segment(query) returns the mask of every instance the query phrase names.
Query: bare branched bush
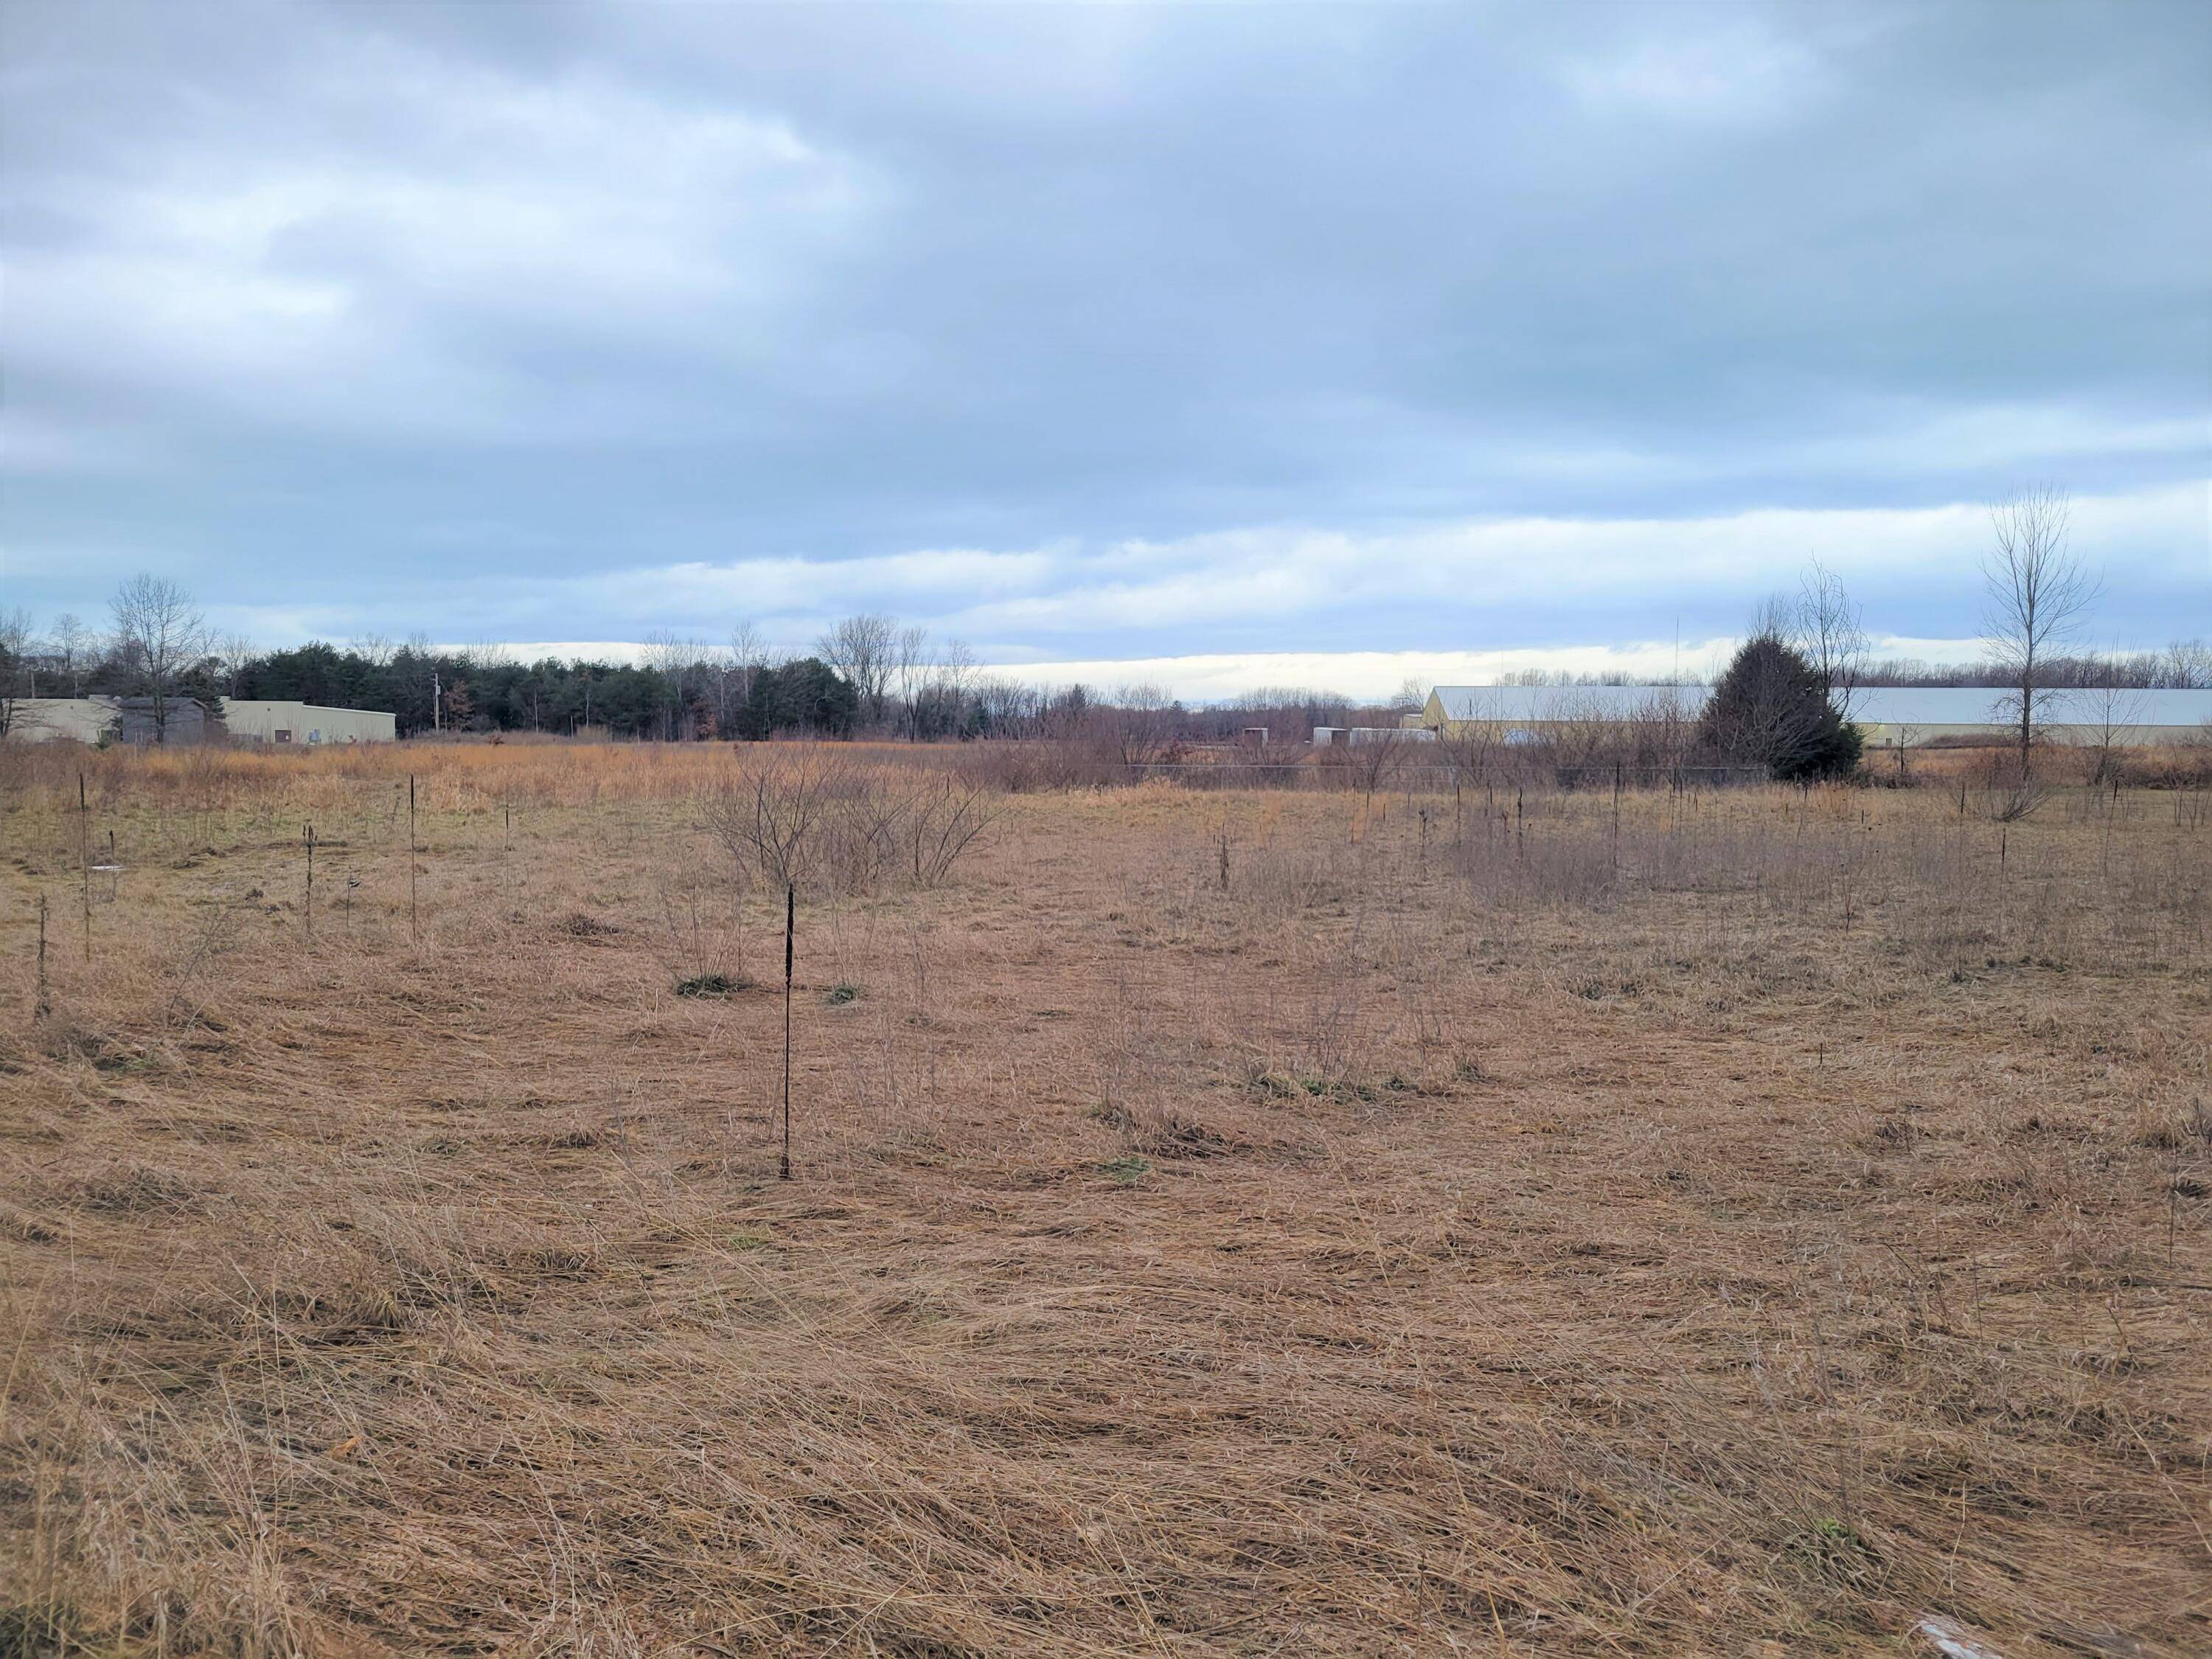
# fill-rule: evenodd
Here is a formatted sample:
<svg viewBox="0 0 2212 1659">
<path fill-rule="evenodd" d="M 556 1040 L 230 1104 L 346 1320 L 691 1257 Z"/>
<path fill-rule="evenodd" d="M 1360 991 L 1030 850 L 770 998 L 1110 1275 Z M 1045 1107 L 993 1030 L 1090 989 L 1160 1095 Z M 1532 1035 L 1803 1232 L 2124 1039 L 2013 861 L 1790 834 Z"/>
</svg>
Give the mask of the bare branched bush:
<svg viewBox="0 0 2212 1659">
<path fill-rule="evenodd" d="M 2028 771 L 2015 754 L 2006 752 L 1992 754 L 1976 769 L 1976 796 L 1981 815 L 1992 823 L 2008 823 L 2020 822 L 2030 817 L 2050 799 L 2053 787 L 2049 778 Z"/>
<path fill-rule="evenodd" d="M 803 886 L 840 895 L 872 890 L 896 875 L 926 888 L 941 884 L 987 828 L 992 817 L 986 785 L 974 777 L 939 770 L 873 768 L 840 756 L 811 750 L 789 759 L 777 758 L 709 802 L 704 827 L 745 866 L 777 886 Z"/>
<path fill-rule="evenodd" d="M 848 786 L 849 769 L 843 763 L 824 760 L 811 751 L 793 761 L 773 761 L 709 804 L 705 825 L 733 854 L 780 887 L 794 886 L 812 875 L 832 797 Z"/>
<path fill-rule="evenodd" d="M 983 787 L 972 780 L 937 774 L 908 788 L 904 805 L 902 840 L 910 856 L 911 876 L 917 885 L 931 889 L 943 883 L 957 862 L 988 826 L 994 816 Z"/>
</svg>

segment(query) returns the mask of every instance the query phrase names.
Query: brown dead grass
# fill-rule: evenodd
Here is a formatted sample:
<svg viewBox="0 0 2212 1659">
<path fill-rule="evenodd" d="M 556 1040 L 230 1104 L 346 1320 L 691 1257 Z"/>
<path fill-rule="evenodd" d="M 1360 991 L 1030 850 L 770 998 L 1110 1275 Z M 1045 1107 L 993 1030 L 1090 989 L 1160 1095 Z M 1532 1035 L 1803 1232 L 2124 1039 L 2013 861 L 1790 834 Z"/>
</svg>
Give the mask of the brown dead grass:
<svg viewBox="0 0 2212 1659">
<path fill-rule="evenodd" d="M 0 1450 L 0 1650 L 135 1653 L 1894 1652 L 1923 1613 L 1978 1632 L 2002 1653 L 2205 1651 L 2212 1566 L 2210 831 L 2155 794 L 2073 800 L 2001 828 L 1931 791 L 1630 797 L 1616 838 L 1609 799 L 1200 794 L 1163 787 L 1015 798 L 950 886 L 801 906 L 794 1182 L 775 1180 L 780 896 L 744 890 L 698 805 L 744 763 L 726 751 L 510 745 L 324 756 L 99 757 L 94 920 L 83 961 L 74 779 L 31 780 L 1 823 L 9 891 L 0 1054 L 0 1295 L 10 1340 Z M 409 939 L 404 789 L 421 775 L 420 941 Z M 52 1015 L 32 1020 L 33 915 L 48 902 Z M 306 939 L 301 830 L 318 829 L 315 941 Z"/>
</svg>

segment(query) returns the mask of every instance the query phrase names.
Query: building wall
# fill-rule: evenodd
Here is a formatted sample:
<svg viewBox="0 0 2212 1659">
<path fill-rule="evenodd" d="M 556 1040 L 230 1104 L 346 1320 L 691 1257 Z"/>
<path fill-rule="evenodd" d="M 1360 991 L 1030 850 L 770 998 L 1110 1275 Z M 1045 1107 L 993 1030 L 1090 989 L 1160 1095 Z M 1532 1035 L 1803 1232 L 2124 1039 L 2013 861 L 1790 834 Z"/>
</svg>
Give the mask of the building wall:
<svg viewBox="0 0 2212 1659">
<path fill-rule="evenodd" d="M 27 741 L 74 740 L 94 745 L 105 738 L 135 744 L 152 744 L 157 738 L 152 697 L 93 696 L 72 699 L 13 699 L 9 735 Z M 160 735 L 163 743 L 179 745 L 197 744 L 221 734 L 221 727 L 199 703 L 185 697 L 165 698 Z"/>
<path fill-rule="evenodd" d="M 112 699 L 118 710 L 118 734 L 123 742 L 150 745 L 158 740 L 165 745 L 192 745 L 222 736 L 222 730 L 219 716 L 212 716 L 200 703 L 187 698 L 171 696 L 164 699 L 158 728 L 155 721 L 154 700 L 145 696 Z"/>
<path fill-rule="evenodd" d="M 1676 719 L 1694 722 L 1709 692 L 1703 687 L 1438 687 L 1431 694 L 1420 722 L 1449 736 L 1509 743 L 1541 741 L 1576 729 L 1638 724 L 1671 705 Z M 2050 743 L 2154 746 L 2183 742 L 2212 731 L 2212 691 L 2162 689 L 2113 692 L 2054 689 L 2036 694 L 2036 735 Z M 1915 745 L 1947 738 L 2000 743 L 2017 735 L 2017 725 L 2005 718 L 2003 690 L 1989 688 L 1869 688 L 1856 694 L 1850 718 L 1870 744 Z"/>
<path fill-rule="evenodd" d="M 392 713 L 329 708 L 295 702 L 224 699 L 221 722 L 208 720 L 199 705 L 185 698 L 170 698 L 166 710 L 164 741 L 174 744 L 198 743 L 224 734 L 247 741 L 310 746 L 395 740 L 396 720 Z M 72 699 L 10 699 L 9 737 L 21 741 L 74 740 L 94 744 L 106 734 L 138 744 L 154 741 L 150 698 L 98 696 Z"/>
<path fill-rule="evenodd" d="M 290 701 L 224 699 L 224 720 L 232 738 L 278 745 L 319 746 L 395 740 L 396 716 L 387 712 L 337 708 Z"/>
<path fill-rule="evenodd" d="M 2122 726 L 2046 725 L 2037 722 L 2033 734 L 2037 743 L 2086 746 L 2155 747 L 2188 741 L 2203 728 L 2156 726 Z M 1869 745 L 1914 747 L 1941 740 L 1970 740 L 1994 744 L 2017 744 L 2019 732 L 2017 723 L 1928 726 L 1863 721 L 1856 722 Z"/>
<path fill-rule="evenodd" d="M 74 739 L 91 745 L 118 725 L 120 717 L 115 700 L 108 698 L 11 698 L 8 736 L 11 740 L 33 742 Z"/>
<path fill-rule="evenodd" d="M 1993 723 L 1911 724 L 1855 720 L 1868 745 L 1916 747 L 1939 741 L 1968 741 L 1998 745 L 2017 742 L 2018 725 Z M 2038 722 L 2033 734 L 2039 744 L 2124 747 L 2156 747 L 2185 742 L 2201 733 L 2204 728 L 2142 725 L 2123 726 L 2046 725 Z M 1514 721 L 1447 720 L 1437 728 L 1445 738 L 1510 745 L 1547 741 L 1572 731 L 1590 729 L 1590 721 L 1528 720 Z M 1625 728 L 1635 723 L 1624 720 L 1613 724 Z"/>
</svg>

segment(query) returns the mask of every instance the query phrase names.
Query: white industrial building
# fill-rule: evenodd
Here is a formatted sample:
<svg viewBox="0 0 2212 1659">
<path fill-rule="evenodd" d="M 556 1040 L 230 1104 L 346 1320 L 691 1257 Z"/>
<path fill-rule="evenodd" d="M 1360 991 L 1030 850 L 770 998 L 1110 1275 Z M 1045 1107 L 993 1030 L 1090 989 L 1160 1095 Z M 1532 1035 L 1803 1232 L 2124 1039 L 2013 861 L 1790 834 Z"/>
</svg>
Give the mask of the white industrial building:
<svg viewBox="0 0 2212 1659">
<path fill-rule="evenodd" d="M 1698 718 L 1711 691 L 1708 687 L 1648 684 L 1610 686 L 1441 686 L 1433 690 L 1422 713 L 1407 716 L 1407 723 L 1448 736 L 1482 734 L 1504 743 L 1538 742 L 1573 726 Z M 2051 689 L 2036 691 L 2033 714 L 2036 733 L 2045 741 L 2148 746 L 2212 736 L 2212 690 Z M 1874 687 L 1856 690 L 1845 699 L 1845 714 L 1871 744 L 1909 746 L 1938 741 L 2004 740 L 2019 731 L 2011 698 L 2002 688 Z"/>
</svg>

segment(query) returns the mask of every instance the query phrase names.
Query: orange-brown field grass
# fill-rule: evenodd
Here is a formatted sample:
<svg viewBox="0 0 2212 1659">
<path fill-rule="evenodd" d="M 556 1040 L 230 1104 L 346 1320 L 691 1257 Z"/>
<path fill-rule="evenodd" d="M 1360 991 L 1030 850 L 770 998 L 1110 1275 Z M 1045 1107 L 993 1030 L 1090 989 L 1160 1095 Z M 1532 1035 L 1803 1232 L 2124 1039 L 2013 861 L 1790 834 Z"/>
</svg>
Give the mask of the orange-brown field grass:
<svg viewBox="0 0 2212 1659">
<path fill-rule="evenodd" d="M 1813 1654 L 1911 1651 L 1931 1616 L 2005 1656 L 2212 1650 L 2212 825 L 2164 793 L 2067 793 L 2003 824 L 1934 789 L 1595 794 L 1201 793 L 1167 786 L 1010 796 L 949 880 L 800 895 L 790 1182 L 777 1180 L 782 899 L 703 829 L 712 805 L 803 750 L 510 744 L 268 756 L 218 752 L 18 758 L 7 781 L 0 1129 L 0 1651 L 103 1654 Z M 852 775 L 887 787 L 945 756 L 841 750 Z M 410 934 L 406 778 L 419 808 Z M 311 937 L 303 833 L 318 836 Z"/>
</svg>

